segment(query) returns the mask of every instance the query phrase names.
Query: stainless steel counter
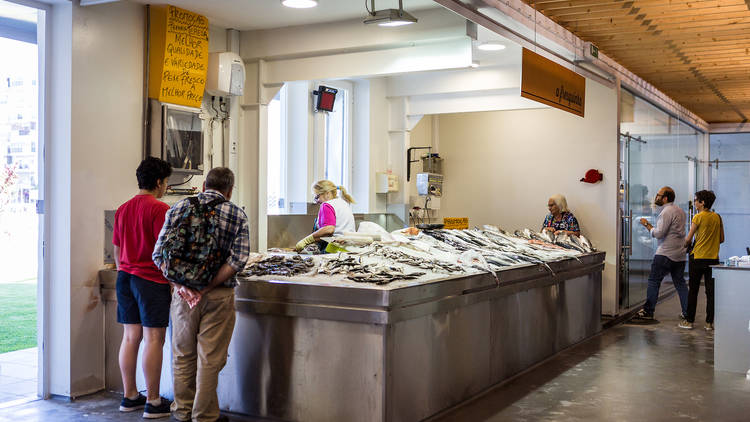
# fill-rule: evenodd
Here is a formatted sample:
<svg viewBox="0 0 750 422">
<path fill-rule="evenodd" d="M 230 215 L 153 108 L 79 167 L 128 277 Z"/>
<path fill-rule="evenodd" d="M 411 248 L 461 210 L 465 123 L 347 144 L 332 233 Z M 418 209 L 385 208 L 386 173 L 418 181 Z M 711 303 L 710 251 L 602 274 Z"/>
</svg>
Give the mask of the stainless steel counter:
<svg viewBox="0 0 750 422">
<path fill-rule="evenodd" d="M 490 274 L 465 275 L 424 282 L 403 282 L 382 286 L 348 283 L 333 285 L 327 281 L 306 281 L 242 280 L 236 292 L 237 320 L 226 366 L 219 376 L 220 408 L 233 412 L 296 421 L 417 421 L 464 401 L 569 346 L 590 337 L 601 330 L 601 274 L 605 253 L 597 253 L 549 264 L 552 271 L 534 264 L 499 271 L 500 287 Z M 117 354 L 122 328 L 115 320 L 114 271 L 101 271 L 100 278 L 107 309 L 106 340 L 107 389 L 121 390 Z M 165 345 L 161 395 L 172 398 L 169 339 Z"/>
<path fill-rule="evenodd" d="M 710 267 L 717 269 L 725 270 L 740 271 L 750 271 L 750 267 L 744 266 L 735 266 L 719 265 L 715 265 Z"/>
<path fill-rule="evenodd" d="M 490 274 L 477 274 L 391 287 L 367 285 L 345 287 L 288 281 L 261 280 L 241 281 L 236 293 L 237 321 L 226 367 L 220 375 L 219 398 L 222 409 L 244 414 L 298 421 L 356 420 L 361 421 L 410 421 L 421 420 L 471 397 L 567 347 L 601 331 L 601 275 L 605 253 L 595 253 L 550 264 L 552 272 L 540 265 L 526 265 L 499 271 L 500 286 Z"/>
<path fill-rule="evenodd" d="M 750 329 L 748 325 L 750 320 L 750 306 L 748 306 L 748 297 L 750 297 L 750 268 L 746 267 L 726 266 L 712 266 L 712 274 L 715 279 L 715 317 L 714 352 L 715 370 L 727 371 L 743 374 L 750 370 Z"/>
</svg>

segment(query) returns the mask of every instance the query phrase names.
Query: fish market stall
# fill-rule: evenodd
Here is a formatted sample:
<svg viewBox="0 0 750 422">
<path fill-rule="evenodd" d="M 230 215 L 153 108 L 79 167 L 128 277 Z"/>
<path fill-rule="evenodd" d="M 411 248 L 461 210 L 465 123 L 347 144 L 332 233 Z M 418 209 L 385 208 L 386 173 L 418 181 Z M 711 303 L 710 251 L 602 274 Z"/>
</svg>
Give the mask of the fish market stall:
<svg viewBox="0 0 750 422">
<path fill-rule="evenodd" d="M 237 321 L 227 364 L 219 378 L 219 402 L 224 411 L 287 420 L 323 421 L 340 420 L 375 421 L 419 421 L 468 399 L 569 346 L 600 332 L 601 287 L 604 253 L 558 247 L 534 232 L 509 234 L 492 227 L 479 230 L 444 230 L 347 248 L 352 252 L 309 257 L 282 255 L 260 257 L 242 273 L 236 295 Z"/>
</svg>

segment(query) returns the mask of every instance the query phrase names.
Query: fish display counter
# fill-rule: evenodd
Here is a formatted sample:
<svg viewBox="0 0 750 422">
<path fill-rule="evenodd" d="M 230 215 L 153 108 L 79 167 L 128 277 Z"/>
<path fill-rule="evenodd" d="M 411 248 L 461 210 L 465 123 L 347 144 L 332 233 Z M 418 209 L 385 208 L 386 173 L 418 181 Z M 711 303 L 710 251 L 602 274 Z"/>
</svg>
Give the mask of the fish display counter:
<svg viewBox="0 0 750 422">
<path fill-rule="evenodd" d="M 223 411 L 283 420 L 327 421 L 336 420 L 379 421 L 418 421 L 461 403 L 566 348 L 601 331 L 601 286 L 604 252 L 555 251 L 555 247 L 501 232 L 476 230 L 471 234 L 446 231 L 408 239 L 410 244 L 381 242 L 362 247 L 355 252 L 306 258 L 299 256 L 266 256 L 249 265 L 240 276 L 236 296 L 237 319 L 227 363 L 219 378 L 219 401 Z M 498 233 L 508 238 L 488 239 Z M 519 244 L 508 248 L 508 242 Z"/>
</svg>

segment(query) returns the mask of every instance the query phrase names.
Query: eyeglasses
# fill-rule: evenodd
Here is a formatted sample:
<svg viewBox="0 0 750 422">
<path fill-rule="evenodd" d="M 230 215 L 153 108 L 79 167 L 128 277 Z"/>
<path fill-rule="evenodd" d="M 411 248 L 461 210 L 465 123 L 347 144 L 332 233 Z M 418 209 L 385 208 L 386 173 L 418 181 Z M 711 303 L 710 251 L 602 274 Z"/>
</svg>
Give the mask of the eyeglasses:
<svg viewBox="0 0 750 422">
<path fill-rule="evenodd" d="M 662 197 L 665 195 L 663 194 L 658 193 L 654 196 L 657 197 Z"/>
</svg>

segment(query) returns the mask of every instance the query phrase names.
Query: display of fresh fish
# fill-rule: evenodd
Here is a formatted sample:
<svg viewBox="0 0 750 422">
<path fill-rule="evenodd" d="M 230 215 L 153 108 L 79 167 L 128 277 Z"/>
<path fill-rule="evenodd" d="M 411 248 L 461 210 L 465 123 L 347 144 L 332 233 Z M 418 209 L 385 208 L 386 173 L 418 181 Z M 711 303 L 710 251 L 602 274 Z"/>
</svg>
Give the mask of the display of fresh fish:
<svg viewBox="0 0 750 422">
<path fill-rule="evenodd" d="M 263 276 L 267 275 L 294 276 L 304 274 L 312 271 L 315 265 L 312 258 L 303 259 L 301 256 L 297 255 L 286 257 L 282 255 L 271 255 L 263 259 L 249 263 L 239 275 L 242 276 Z"/>
<path fill-rule="evenodd" d="M 596 250 L 591 243 L 585 236 L 581 235 L 580 235 L 579 239 L 581 243 L 588 253 L 589 252 L 593 252 Z"/>
<path fill-rule="evenodd" d="M 587 252 L 586 251 L 577 239 L 577 236 L 570 236 L 564 233 L 560 233 L 562 234 L 557 235 L 555 240 L 555 244 L 556 244 L 569 249 L 573 249 L 583 253 Z"/>
<path fill-rule="evenodd" d="M 549 243 L 554 244 L 555 242 L 555 236 L 553 232 L 545 230 L 539 233 L 543 240 Z"/>
<path fill-rule="evenodd" d="M 572 258 L 580 261 L 578 255 L 595 251 L 587 238 L 563 234 L 555 235 L 550 232 L 537 233 L 529 229 L 518 230 L 513 234 L 491 225 L 486 225 L 481 228 L 458 230 L 441 229 L 425 230 L 415 235 L 403 236 L 397 241 L 377 241 L 350 252 L 343 252 L 336 255 L 323 255 L 313 258 L 270 256 L 247 266 L 240 276 L 285 275 L 290 276 L 315 274 L 338 275 L 352 281 L 364 283 L 385 284 L 400 280 L 415 280 L 425 275 L 474 273 L 479 270 L 491 273 L 499 286 L 500 280 L 495 272 L 507 267 L 519 265 L 541 265 L 553 274 L 549 262 Z"/>
</svg>

